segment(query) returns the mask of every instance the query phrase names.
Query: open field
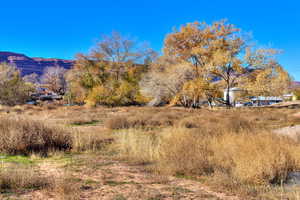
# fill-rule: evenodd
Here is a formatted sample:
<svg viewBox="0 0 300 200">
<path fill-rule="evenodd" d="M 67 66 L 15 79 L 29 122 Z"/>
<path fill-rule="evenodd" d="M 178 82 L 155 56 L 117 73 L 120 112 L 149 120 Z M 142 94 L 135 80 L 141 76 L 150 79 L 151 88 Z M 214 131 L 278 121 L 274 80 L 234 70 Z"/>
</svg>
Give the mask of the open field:
<svg viewBox="0 0 300 200">
<path fill-rule="evenodd" d="M 41 106 L 0 107 L 1 123 L 0 156 L 1 166 L 0 181 L 1 199 L 109 199 L 113 200 L 138 199 L 154 200 L 171 199 L 300 199 L 300 194 L 296 187 L 285 185 L 288 173 L 300 170 L 300 141 L 297 137 L 291 138 L 271 133 L 277 129 L 300 124 L 300 119 L 297 114 L 300 110 L 287 108 L 219 109 L 212 110 L 202 109 L 188 109 L 172 107 L 153 108 L 147 107 L 125 107 L 109 108 L 105 107 L 87 108 L 78 106 L 66 107 L 51 105 Z"/>
</svg>

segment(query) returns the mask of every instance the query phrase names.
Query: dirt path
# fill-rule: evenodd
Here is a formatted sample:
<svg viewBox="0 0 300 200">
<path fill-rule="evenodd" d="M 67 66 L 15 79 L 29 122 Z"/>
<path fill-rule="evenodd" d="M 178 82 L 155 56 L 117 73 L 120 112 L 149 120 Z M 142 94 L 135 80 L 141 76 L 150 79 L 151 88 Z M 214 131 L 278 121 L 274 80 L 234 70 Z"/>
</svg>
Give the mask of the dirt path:
<svg viewBox="0 0 300 200">
<path fill-rule="evenodd" d="M 49 176 L 58 178 L 64 175 L 63 174 L 62 170 L 65 170 L 68 174 L 69 181 L 65 183 L 66 185 L 59 187 L 67 187 L 63 190 L 63 189 L 51 191 L 37 191 L 21 196 L 21 199 L 78 199 L 101 200 L 196 200 L 200 199 L 217 200 L 221 199 L 228 200 L 236 200 L 239 198 L 232 196 L 228 196 L 224 194 L 211 191 L 208 187 L 203 186 L 200 182 L 172 177 L 165 177 L 154 175 L 144 171 L 142 167 L 136 166 L 132 166 L 122 162 L 111 160 L 101 157 L 93 158 L 77 158 L 70 164 L 61 168 L 60 164 L 50 163 L 44 163 L 40 165 L 41 171 Z"/>
</svg>

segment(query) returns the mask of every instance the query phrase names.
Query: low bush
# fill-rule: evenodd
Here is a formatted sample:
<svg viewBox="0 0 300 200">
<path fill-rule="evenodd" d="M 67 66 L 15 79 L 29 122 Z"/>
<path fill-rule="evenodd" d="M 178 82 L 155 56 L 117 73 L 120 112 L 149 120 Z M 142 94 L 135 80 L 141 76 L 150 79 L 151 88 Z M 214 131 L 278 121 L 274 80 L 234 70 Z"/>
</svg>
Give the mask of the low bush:
<svg viewBox="0 0 300 200">
<path fill-rule="evenodd" d="M 0 142 L 0 152 L 8 154 L 20 154 L 27 155 L 34 152 L 39 153 L 43 155 L 47 155 L 49 151 L 54 150 L 66 151 L 72 149 L 72 138 L 69 132 L 65 129 L 58 126 L 51 126 L 39 121 L 27 119 L 17 118 L 6 118 L 2 117 L 0 120 L 0 135 L 1 133 Z"/>
<path fill-rule="evenodd" d="M 105 121 L 105 127 L 107 127 L 107 128 L 116 130 L 121 129 L 126 129 L 130 127 L 129 121 L 128 120 L 126 116 L 116 116 L 118 117 L 114 117 L 109 119 Z"/>
<path fill-rule="evenodd" d="M 193 116 L 194 117 L 188 117 L 181 120 L 177 123 L 177 126 L 183 128 L 199 128 L 201 123 L 199 119 L 198 118 Z"/>
</svg>

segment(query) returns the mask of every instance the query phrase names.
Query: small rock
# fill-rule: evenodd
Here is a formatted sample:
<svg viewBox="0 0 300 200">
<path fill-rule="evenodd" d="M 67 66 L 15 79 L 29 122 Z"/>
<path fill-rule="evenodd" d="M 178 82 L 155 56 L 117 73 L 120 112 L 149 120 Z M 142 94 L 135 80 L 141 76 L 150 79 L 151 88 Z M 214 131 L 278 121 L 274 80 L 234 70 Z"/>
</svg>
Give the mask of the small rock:
<svg viewBox="0 0 300 200">
<path fill-rule="evenodd" d="M 298 140 L 300 136 L 300 125 L 297 125 L 293 126 L 286 127 L 272 131 L 275 133 L 279 135 L 287 136 L 295 140 L 295 141 L 299 141 Z"/>
</svg>

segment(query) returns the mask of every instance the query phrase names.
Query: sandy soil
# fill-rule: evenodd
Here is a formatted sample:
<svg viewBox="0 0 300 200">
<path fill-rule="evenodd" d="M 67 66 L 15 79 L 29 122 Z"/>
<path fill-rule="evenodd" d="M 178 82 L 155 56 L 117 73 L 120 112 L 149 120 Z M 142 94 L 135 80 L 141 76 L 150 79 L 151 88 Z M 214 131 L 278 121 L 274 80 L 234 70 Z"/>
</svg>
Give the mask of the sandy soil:
<svg viewBox="0 0 300 200">
<path fill-rule="evenodd" d="M 68 183 L 71 184 L 76 184 L 80 185 L 77 190 L 67 196 L 58 195 L 53 192 L 45 191 L 37 191 L 21 195 L 17 198 L 24 199 L 33 199 L 37 200 L 48 199 L 80 199 L 103 200 L 187 200 L 207 199 L 216 200 L 222 199 L 227 200 L 237 200 L 238 198 L 234 196 L 230 196 L 223 193 L 214 192 L 207 187 L 196 181 L 173 177 L 169 177 L 154 175 L 145 171 L 144 167 L 131 165 L 120 161 L 108 160 L 106 158 L 99 156 L 92 158 L 78 157 L 74 163 L 63 167 L 59 163 L 51 162 L 52 163 L 44 162 L 39 165 L 42 172 L 48 176 L 57 178 L 61 177 L 66 169 L 71 177 L 78 179 L 77 183 Z"/>
</svg>

